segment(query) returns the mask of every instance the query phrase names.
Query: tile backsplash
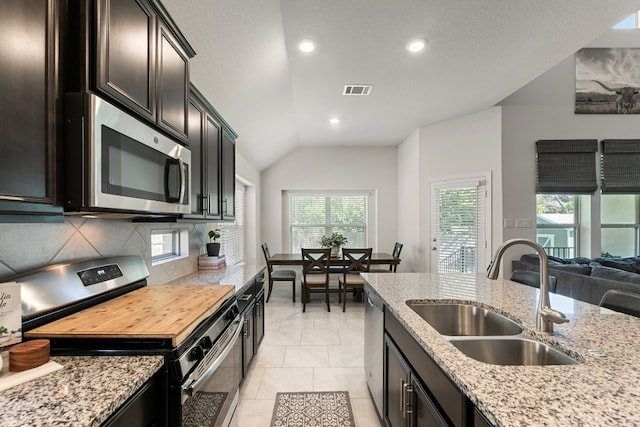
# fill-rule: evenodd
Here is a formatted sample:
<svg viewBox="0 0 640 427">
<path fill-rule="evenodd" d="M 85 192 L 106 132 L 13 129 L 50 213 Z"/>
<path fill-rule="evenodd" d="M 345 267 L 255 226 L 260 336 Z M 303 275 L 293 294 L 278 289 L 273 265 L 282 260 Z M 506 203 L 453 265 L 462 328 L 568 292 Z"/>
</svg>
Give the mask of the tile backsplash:
<svg viewBox="0 0 640 427">
<path fill-rule="evenodd" d="M 89 219 L 77 217 L 66 217 L 64 223 L 52 224 L 32 224 L 20 223 L 0 224 L 0 281 L 5 281 L 16 275 L 44 266 L 61 263 L 115 255 L 139 255 L 144 259 L 150 272 L 148 284 L 161 284 L 180 277 L 197 270 L 197 259 L 200 249 L 209 240 L 206 236 L 207 223 L 135 223 L 125 220 L 97 219 Z M 173 228 L 189 230 L 189 257 L 151 267 L 151 230 L 159 229 L 164 230 Z"/>
</svg>

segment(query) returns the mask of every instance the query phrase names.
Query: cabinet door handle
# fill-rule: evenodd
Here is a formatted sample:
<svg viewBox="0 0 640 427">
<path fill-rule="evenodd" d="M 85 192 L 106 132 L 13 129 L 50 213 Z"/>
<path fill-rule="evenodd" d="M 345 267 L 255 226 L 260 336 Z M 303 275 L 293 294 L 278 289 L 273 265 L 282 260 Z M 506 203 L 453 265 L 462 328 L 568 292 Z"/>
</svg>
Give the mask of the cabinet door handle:
<svg viewBox="0 0 640 427">
<path fill-rule="evenodd" d="M 211 194 L 209 193 L 207 197 L 207 212 L 210 213 L 211 213 Z"/>
<path fill-rule="evenodd" d="M 208 194 L 206 195 L 202 195 L 202 211 L 204 212 L 208 212 L 209 210 L 209 205 L 208 198 L 209 200 L 209 196 Z"/>
</svg>

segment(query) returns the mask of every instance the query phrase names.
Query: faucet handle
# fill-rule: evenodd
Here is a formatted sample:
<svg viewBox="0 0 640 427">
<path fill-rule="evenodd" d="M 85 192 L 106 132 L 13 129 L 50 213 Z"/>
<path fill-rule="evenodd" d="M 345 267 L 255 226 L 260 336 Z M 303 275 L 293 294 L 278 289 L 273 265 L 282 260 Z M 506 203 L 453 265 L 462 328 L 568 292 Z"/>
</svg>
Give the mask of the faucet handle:
<svg viewBox="0 0 640 427">
<path fill-rule="evenodd" d="M 568 320 L 564 314 L 560 312 L 549 307 L 541 307 L 538 312 L 544 319 L 552 322 L 558 324 L 566 323 L 570 321 Z"/>
</svg>

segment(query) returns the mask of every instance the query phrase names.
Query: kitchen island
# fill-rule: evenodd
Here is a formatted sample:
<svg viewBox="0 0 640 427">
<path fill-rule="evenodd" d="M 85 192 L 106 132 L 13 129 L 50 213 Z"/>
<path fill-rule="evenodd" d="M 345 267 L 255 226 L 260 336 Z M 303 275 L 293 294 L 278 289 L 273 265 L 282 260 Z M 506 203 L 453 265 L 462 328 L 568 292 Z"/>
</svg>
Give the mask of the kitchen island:
<svg viewBox="0 0 640 427">
<path fill-rule="evenodd" d="M 64 368 L 39 378 L 0 392 L 0 425 L 8 427 L 29 426 L 54 426 L 85 427 L 100 426 L 163 366 L 163 356 L 55 356 L 50 359 L 60 364 Z"/>
<path fill-rule="evenodd" d="M 555 326 L 555 333 L 551 336 L 535 330 L 535 311 L 538 289 L 505 280 L 490 280 L 482 276 L 464 275 L 443 275 L 415 273 L 366 274 L 365 278 L 375 293 L 382 298 L 387 316 L 392 315 L 417 343 L 435 362 L 471 402 L 488 423 L 498 426 L 520 426 L 543 425 L 571 426 L 640 425 L 640 414 L 636 407 L 640 400 L 640 319 L 551 293 L 551 306 L 565 314 L 571 322 Z M 578 365 L 508 366 L 483 363 L 464 355 L 408 306 L 406 300 L 422 300 L 426 302 L 467 302 L 492 309 L 518 322 L 523 328 L 526 336 L 551 345 L 579 361 Z"/>
</svg>

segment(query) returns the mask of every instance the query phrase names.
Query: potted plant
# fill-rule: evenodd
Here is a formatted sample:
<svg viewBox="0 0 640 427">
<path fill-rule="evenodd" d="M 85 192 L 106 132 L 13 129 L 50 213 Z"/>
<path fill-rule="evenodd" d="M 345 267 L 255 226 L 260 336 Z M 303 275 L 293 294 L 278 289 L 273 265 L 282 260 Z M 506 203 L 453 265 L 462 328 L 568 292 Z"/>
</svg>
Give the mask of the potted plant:
<svg viewBox="0 0 640 427">
<path fill-rule="evenodd" d="M 320 242 L 323 247 L 327 247 L 331 248 L 331 256 L 335 257 L 337 256 L 341 246 L 347 243 L 348 239 L 341 234 L 334 231 L 330 236 L 323 236 L 320 241 Z"/>
<path fill-rule="evenodd" d="M 207 256 L 218 256 L 220 251 L 220 244 L 217 240 L 221 237 L 220 229 L 217 229 L 208 231 L 208 236 L 212 242 L 206 244 L 207 252 Z"/>
</svg>

